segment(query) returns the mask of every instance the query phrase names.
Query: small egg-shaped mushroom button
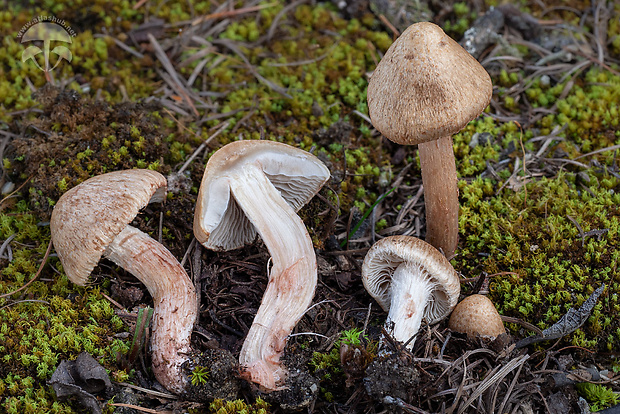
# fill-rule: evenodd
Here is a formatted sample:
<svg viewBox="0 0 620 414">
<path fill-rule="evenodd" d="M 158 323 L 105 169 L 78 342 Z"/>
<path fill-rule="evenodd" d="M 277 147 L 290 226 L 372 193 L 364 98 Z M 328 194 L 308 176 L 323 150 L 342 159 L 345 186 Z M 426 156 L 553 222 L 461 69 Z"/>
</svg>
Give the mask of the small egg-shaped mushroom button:
<svg viewBox="0 0 620 414">
<path fill-rule="evenodd" d="M 399 144 L 410 145 L 418 144 L 426 210 L 426 241 L 443 252 L 449 258 L 453 257 L 458 241 L 458 194 L 456 169 L 451 136 L 462 129 L 470 121 L 478 116 L 489 103 L 492 95 L 492 83 L 489 75 L 479 63 L 437 25 L 425 21 L 409 26 L 389 48 L 371 76 L 367 92 L 369 114 L 374 127 L 387 138 Z"/>
<path fill-rule="evenodd" d="M 268 275 L 268 283 L 259 308 L 242 347 L 239 358 L 243 378 L 258 384 L 266 391 L 272 391 L 284 386 L 288 374 L 280 359 L 285 347 L 287 338 L 312 301 L 317 283 L 317 264 L 312 242 L 304 224 L 296 212 L 314 196 L 330 176 L 328 168 L 312 154 L 285 144 L 271 141 L 250 140 L 233 142 L 221 148 L 208 160 L 198 196 L 194 224 L 194 233 L 198 241 L 209 249 L 223 251 L 238 248 L 253 241 L 258 232 L 272 257 L 272 266 Z"/>
<path fill-rule="evenodd" d="M 475 294 L 467 297 L 457 304 L 449 319 L 449 328 L 454 331 L 466 334 L 471 338 L 478 336 L 485 338 L 494 339 L 506 332 L 501 318 L 493 303 L 488 297 L 479 294 Z"/>
<path fill-rule="evenodd" d="M 197 301 L 195 289 L 186 272 L 173 255 L 164 246 L 141 231 L 129 225 L 141 209 L 151 202 L 160 202 L 164 200 L 166 189 L 166 178 L 155 171 L 135 169 L 108 173 L 91 178 L 71 189 L 61 196 L 54 208 L 50 223 L 52 241 L 68 279 L 79 285 L 85 285 L 90 274 L 103 255 L 135 276 L 145 285 L 153 298 L 154 308 L 152 323 L 151 356 L 155 378 L 169 391 L 182 394 L 190 382 L 182 372 L 181 365 L 187 360 L 191 350 L 190 344 L 191 334 L 197 315 Z"/>
<path fill-rule="evenodd" d="M 376 242 L 367 253 L 362 266 L 362 281 L 367 291 L 388 314 L 385 326 L 396 340 L 406 343 L 417 334 L 423 318 L 431 325 L 445 318 L 456 305 L 460 292 L 459 276 L 444 255 L 431 245 L 417 238 L 408 236 L 390 236 Z M 415 341 L 410 341 L 408 347 L 412 348 Z"/>
</svg>

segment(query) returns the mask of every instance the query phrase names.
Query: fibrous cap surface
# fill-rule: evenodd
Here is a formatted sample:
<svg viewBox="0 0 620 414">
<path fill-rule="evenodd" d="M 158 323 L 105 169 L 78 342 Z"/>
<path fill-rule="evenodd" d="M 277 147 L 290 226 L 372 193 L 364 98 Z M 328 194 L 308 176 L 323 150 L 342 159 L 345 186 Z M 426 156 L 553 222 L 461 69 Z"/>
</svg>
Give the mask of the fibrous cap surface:
<svg viewBox="0 0 620 414">
<path fill-rule="evenodd" d="M 473 338 L 479 336 L 491 338 L 495 338 L 506 331 L 500 316 L 493 303 L 488 297 L 478 294 L 474 294 L 466 298 L 457 305 L 452 314 L 449 321 L 449 328 L 454 331 L 466 334 Z"/>
<path fill-rule="evenodd" d="M 97 264 L 107 246 L 136 216 L 149 202 L 163 201 L 166 190 L 166 178 L 156 171 L 142 169 L 111 172 L 93 177 L 71 189 L 61 196 L 54 208 L 50 222 L 52 243 L 61 261 L 67 277 L 76 284 L 84 285 L 93 269 Z"/>
<path fill-rule="evenodd" d="M 367 97 L 370 117 L 376 129 L 389 139 L 400 144 L 411 145 L 453 135 L 464 127 L 470 121 L 478 116 L 490 102 L 492 91 L 492 85 L 490 77 L 484 68 L 454 40 L 444 33 L 440 27 L 428 22 L 420 22 L 412 25 L 404 31 L 388 50 L 376 68 L 368 84 Z"/>
</svg>

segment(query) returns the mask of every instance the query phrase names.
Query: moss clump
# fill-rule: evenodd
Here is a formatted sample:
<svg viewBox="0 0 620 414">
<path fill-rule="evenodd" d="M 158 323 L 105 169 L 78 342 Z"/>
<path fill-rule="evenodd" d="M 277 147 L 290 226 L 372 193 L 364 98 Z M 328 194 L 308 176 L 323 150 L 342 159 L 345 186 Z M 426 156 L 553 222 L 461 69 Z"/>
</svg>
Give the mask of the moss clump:
<svg viewBox="0 0 620 414">
<path fill-rule="evenodd" d="M 218 399 L 214 400 L 209 406 L 210 412 L 214 414 L 268 414 L 270 411 L 270 405 L 259 397 L 253 404 L 248 404 L 241 400 L 225 401 Z"/>
<path fill-rule="evenodd" d="M 354 379 L 359 380 L 368 365 L 376 355 L 378 343 L 369 340 L 368 336 L 360 329 L 352 328 L 341 333 L 339 338 L 329 352 L 314 352 L 310 361 L 311 371 L 319 378 L 321 387 L 320 391 L 323 397 L 329 402 L 335 401 L 338 390 L 350 386 Z"/>
<path fill-rule="evenodd" d="M 617 191 L 620 181 L 615 182 L 615 192 L 596 183 L 611 179 L 608 175 L 591 176 L 591 183 L 587 186 L 576 184 L 574 174 L 561 173 L 552 179 L 545 178 L 525 184 L 519 191 L 505 190 L 495 195 L 495 187 L 490 179 L 477 179 L 468 185 L 462 182 L 460 186 L 462 205 L 460 219 L 461 248 L 454 264 L 464 273 L 484 271 L 492 276 L 490 288 L 493 298 L 501 313 L 536 322 L 541 329 L 549 327 L 571 308 L 578 306 L 599 286 L 605 282 L 610 294 L 602 296 L 587 324 L 567 339 L 575 345 L 611 350 L 620 342 L 620 326 L 617 320 L 608 316 L 620 310 L 617 293 L 620 286 L 615 275 L 620 263 L 619 244 L 620 220 L 620 195 Z M 582 228 L 581 233 L 575 222 Z"/>
<path fill-rule="evenodd" d="M 152 168 L 164 173 L 170 171 L 169 162 L 177 155 L 179 150 L 174 151 L 164 137 L 161 124 L 151 114 L 160 108 L 155 105 L 129 104 L 109 105 L 101 101 L 91 101 L 70 90 L 61 91 L 51 86 L 45 86 L 35 94 L 35 98 L 43 104 L 43 114 L 31 123 L 25 138 L 13 141 L 8 150 L 8 172 L 18 181 L 30 179 L 29 193 L 31 206 L 37 212 L 48 214 L 54 202 L 68 189 L 93 176 L 117 169 L 140 168 Z"/>
<path fill-rule="evenodd" d="M 620 402 L 620 395 L 614 392 L 609 388 L 602 385 L 590 383 L 578 383 L 576 387 L 580 395 L 586 399 L 590 405 L 590 409 L 592 412 L 596 412 L 617 404 Z"/>
<path fill-rule="evenodd" d="M 113 338 L 114 334 L 122 331 L 124 324 L 115 314 L 109 301 L 101 295 L 99 289 L 84 289 L 71 286 L 66 277 L 58 275 L 35 281 L 27 290 L 0 299 L 0 400 L 7 413 L 38 413 L 42 412 L 65 413 L 73 411 L 53 398 L 46 383 L 50 378 L 60 360 L 73 358 L 83 351 L 88 352 L 111 370 L 116 366 L 118 356 L 126 352 L 126 344 Z M 6 295 L 29 281 L 36 273 L 49 241 L 48 228 L 39 224 L 32 213 L 28 212 L 25 201 L 21 199 L 10 213 L 0 213 L 0 238 L 4 240 L 15 235 L 12 252 L 13 260 L 1 259 L 0 295 Z M 52 258 L 49 265 L 61 269 L 58 259 Z"/>
</svg>

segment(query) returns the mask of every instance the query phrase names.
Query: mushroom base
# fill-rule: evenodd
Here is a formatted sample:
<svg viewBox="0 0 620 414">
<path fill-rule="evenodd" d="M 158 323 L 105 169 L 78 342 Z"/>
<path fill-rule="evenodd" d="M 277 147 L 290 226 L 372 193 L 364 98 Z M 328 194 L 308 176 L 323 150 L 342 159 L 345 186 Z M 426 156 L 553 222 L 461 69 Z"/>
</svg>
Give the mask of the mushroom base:
<svg viewBox="0 0 620 414">
<path fill-rule="evenodd" d="M 141 231 L 127 225 L 115 238 L 105 250 L 104 256 L 135 276 L 146 286 L 153 299 L 154 305 L 151 346 L 153 370 L 156 379 L 169 391 L 179 394 L 184 392 L 189 382 L 187 378 L 182 372 L 181 365 L 188 359 L 191 352 L 190 340 L 193 327 L 197 317 L 197 297 L 194 287 L 185 271 L 176 259 L 164 246 Z"/>
</svg>

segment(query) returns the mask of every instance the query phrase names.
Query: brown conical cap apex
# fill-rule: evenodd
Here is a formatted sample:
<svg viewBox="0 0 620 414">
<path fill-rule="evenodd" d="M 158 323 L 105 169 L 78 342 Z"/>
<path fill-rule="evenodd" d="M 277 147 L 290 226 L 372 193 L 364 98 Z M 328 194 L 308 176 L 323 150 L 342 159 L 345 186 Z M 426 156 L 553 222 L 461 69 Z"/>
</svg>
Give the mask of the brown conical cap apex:
<svg viewBox="0 0 620 414">
<path fill-rule="evenodd" d="M 437 25 L 422 21 L 407 28 L 388 50 L 374 72 L 370 80 L 367 93 L 369 113 L 374 126 L 389 139 L 400 144 L 411 145 L 453 135 L 464 127 L 470 121 L 478 116 L 490 102 L 492 91 L 492 85 L 490 77 L 484 68 L 466 51 Z"/>
</svg>

